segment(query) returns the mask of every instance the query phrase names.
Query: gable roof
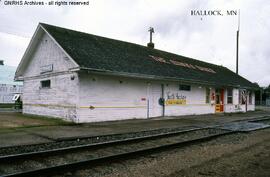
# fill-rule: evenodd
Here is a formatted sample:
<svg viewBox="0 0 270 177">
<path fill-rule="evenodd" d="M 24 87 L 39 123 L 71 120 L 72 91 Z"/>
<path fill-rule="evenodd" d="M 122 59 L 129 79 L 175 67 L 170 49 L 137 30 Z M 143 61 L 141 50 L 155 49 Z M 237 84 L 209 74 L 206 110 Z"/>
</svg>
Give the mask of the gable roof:
<svg viewBox="0 0 270 177">
<path fill-rule="evenodd" d="M 171 53 L 127 42 L 107 38 L 85 33 L 67 29 L 46 24 L 40 23 L 43 28 L 78 65 L 82 69 L 103 72 L 134 76 L 137 75 L 143 77 L 149 78 L 168 79 L 201 83 L 222 86 L 228 86 L 246 88 L 258 88 L 254 84 L 224 67 L 208 63 Z"/>
</svg>

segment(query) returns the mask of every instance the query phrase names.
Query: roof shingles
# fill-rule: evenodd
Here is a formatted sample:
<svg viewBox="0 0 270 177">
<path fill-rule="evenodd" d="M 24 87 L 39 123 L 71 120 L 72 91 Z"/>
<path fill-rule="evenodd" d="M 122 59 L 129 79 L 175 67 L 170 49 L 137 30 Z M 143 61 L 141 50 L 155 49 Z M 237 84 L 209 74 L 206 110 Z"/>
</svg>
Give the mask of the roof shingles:
<svg viewBox="0 0 270 177">
<path fill-rule="evenodd" d="M 63 28 L 41 23 L 42 26 L 72 58 L 80 67 L 108 71 L 125 73 L 130 74 L 138 74 L 154 76 L 165 78 L 171 78 L 197 81 L 219 85 L 226 86 L 233 86 L 251 88 L 258 88 L 254 84 L 224 67 L 189 58 L 159 50 L 127 42 L 106 38 Z M 197 68 L 191 68 L 172 64 L 170 60 L 201 67 L 208 68 L 215 71 L 215 73 L 204 71 Z M 155 61 L 151 56 L 160 57 L 169 63 Z"/>
</svg>

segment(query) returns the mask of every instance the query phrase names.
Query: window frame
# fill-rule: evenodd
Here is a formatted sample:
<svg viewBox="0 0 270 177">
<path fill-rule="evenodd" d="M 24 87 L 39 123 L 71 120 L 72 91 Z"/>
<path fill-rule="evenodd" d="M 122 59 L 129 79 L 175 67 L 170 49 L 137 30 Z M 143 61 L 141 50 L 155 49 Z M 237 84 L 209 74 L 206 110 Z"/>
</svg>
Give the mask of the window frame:
<svg viewBox="0 0 270 177">
<path fill-rule="evenodd" d="M 43 89 L 50 89 L 51 87 L 51 80 L 47 79 L 49 80 L 44 80 L 40 81 L 40 88 Z"/>
<path fill-rule="evenodd" d="M 181 84 L 179 84 L 179 90 L 182 91 L 191 91 L 191 85 Z"/>
<path fill-rule="evenodd" d="M 231 88 L 227 88 L 227 104 L 233 104 L 233 89 Z M 229 98 L 231 101 L 232 102 L 229 102 Z M 231 93 L 230 95 L 228 94 Z"/>
</svg>

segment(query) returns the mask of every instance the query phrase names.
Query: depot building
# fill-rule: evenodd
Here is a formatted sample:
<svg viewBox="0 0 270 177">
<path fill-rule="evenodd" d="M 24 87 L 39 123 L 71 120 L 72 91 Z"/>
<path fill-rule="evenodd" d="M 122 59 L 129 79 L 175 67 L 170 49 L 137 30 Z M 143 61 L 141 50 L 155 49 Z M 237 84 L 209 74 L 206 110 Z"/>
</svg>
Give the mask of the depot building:
<svg viewBox="0 0 270 177">
<path fill-rule="evenodd" d="M 40 23 L 37 28 L 27 49 L 17 69 L 15 79 L 24 82 L 23 97 L 23 113 L 53 117 L 57 117 L 75 122 L 88 122 L 166 116 L 171 116 L 233 112 L 243 112 L 255 110 L 255 100 L 254 91 L 258 87 L 239 75 L 224 67 L 163 51 L 155 49 L 153 44 L 148 47 L 71 30 L 46 24 Z"/>
</svg>

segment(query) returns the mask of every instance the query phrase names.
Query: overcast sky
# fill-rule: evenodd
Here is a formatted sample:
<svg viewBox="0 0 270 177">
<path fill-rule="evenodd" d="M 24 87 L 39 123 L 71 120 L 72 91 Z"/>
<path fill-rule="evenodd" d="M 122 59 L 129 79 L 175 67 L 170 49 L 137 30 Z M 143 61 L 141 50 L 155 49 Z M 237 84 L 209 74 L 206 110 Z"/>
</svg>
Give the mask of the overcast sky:
<svg viewBox="0 0 270 177">
<path fill-rule="evenodd" d="M 148 31 L 149 26 L 154 27 L 155 31 L 153 39 L 156 48 L 167 51 L 224 66 L 235 72 L 236 44 L 236 35 L 238 20 L 238 16 L 225 14 L 227 10 L 236 10 L 240 9 L 240 25 L 239 56 L 239 74 L 243 76 L 252 82 L 256 82 L 263 86 L 268 86 L 270 83 L 270 39 L 269 35 L 270 31 L 270 0 L 169 0 L 90 0 L 90 6 L 29 6 L 10 6 L 4 5 L 4 0 L 0 0 L 0 59 L 5 60 L 6 65 L 17 66 L 39 22 L 42 22 L 111 38 L 127 41 L 138 44 L 145 45 L 149 42 L 149 35 Z M 223 16 L 218 15 L 214 16 L 191 16 L 191 10 L 221 10 Z"/>
</svg>

